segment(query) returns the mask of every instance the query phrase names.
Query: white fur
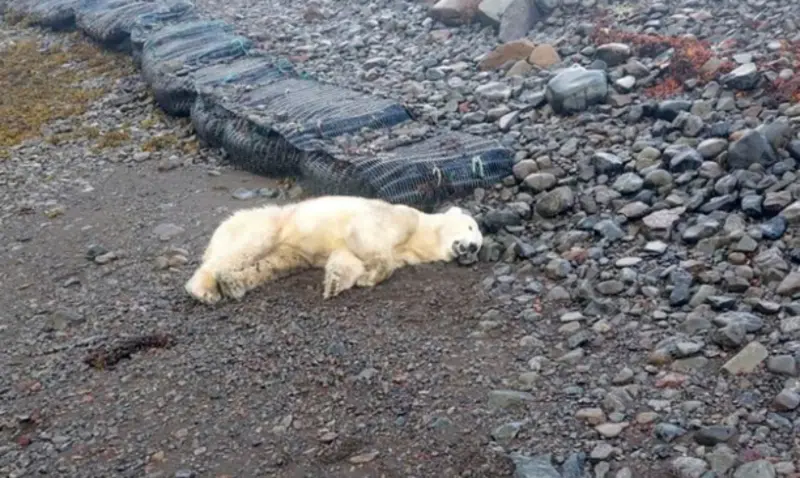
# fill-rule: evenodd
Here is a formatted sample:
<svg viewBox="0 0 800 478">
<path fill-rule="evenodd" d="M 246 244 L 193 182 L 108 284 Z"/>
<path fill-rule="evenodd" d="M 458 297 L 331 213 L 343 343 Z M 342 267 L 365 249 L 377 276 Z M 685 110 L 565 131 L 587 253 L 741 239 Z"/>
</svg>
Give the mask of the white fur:
<svg viewBox="0 0 800 478">
<path fill-rule="evenodd" d="M 381 200 L 347 196 L 324 196 L 283 206 L 272 205 L 238 211 L 221 223 L 212 236 L 199 267 L 184 288 L 195 299 L 212 305 L 225 296 L 239 300 L 249 291 L 269 280 L 291 271 L 306 268 L 323 268 L 325 272 L 323 298 L 331 298 L 354 286 L 372 287 L 389 278 L 395 270 L 404 266 L 440 261 L 450 261 L 460 256 L 476 254 L 483 244 L 483 237 L 475 220 L 460 208 L 452 207 L 443 213 L 428 214 L 404 205 L 394 205 Z"/>
</svg>

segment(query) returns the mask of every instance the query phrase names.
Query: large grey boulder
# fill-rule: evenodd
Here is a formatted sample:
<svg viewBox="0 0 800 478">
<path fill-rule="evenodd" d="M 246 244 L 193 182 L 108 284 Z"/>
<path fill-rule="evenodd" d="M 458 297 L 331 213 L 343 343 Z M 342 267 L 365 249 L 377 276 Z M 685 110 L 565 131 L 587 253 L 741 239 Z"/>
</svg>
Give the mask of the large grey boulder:
<svg viewBox="0 0 800 478">
<path fill-rule="evenodd" d="M 562 114 L 568 114 L 583 111 L 592 105 L 604 102 L 609 91 L 606 73 L 601 70 L 588 70 L 580 66 L 576 66 L 562 70 L 548 82 L 545 92 L 547 100 L 555 112 Z"/>
</svg>

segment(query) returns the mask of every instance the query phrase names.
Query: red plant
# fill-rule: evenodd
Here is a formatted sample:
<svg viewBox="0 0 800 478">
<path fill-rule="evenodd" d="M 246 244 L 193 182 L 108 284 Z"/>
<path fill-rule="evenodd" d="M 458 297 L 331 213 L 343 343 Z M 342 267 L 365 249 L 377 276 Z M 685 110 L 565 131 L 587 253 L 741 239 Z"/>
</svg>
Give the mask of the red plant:
<svg viewBox="0 0 800 478">
<path fill-rule="evenodd" d="M 591 40 L 597 44 L 616 42 L 628 44 L 636 55 L 642 57 L 656 57 L 673 48 L 672 54 L 664 69 L 665 76 L 658 84 L 645 90 L 648 95 L 660 97 L 668 96 L 682 91 L 684 82 L 691 79 L 696 79 L 702 83 L 706 83 L 731 70 L 734 66 L 729 62 L 722 61 L 714 68 L 704 68 L 715 55 L 707 42 L 691 37 L 680 37 L 644 34 L 620 31 L 606 26 L 606 20 L 601 20 L 592 33 Z"/>
</svg>

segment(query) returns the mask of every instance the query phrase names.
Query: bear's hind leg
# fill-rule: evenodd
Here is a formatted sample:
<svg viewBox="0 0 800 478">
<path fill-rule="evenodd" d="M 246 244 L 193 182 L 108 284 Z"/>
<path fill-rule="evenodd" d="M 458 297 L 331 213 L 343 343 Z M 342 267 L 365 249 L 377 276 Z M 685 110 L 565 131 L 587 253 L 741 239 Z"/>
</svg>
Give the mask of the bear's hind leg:
<svg viewBox="0 0 800 478">
<path fill-rule="evenodd" d="M 363 262 L 351 252 L 346 249 L 340 249 L 333 252 L 328 259 L 325 268 L 323 299 L 327 299 L 337 296 L 341 293 L 353 287 L 358 279 L 366 272 Z"/>
<path fill-rule="evenodd" d="M 283 247 L 278 247 L 254 263 L 238 269 L 225 270 L 217 272 L 216 279 L 224 296 L 237 300 L 241 300 L 247 292 L 254 289 L 264 283 L 288 272 L 311 266 L 305 257 L 291 248 Z"/>
<path fill-rule="evenodd" d="M 393 273 L 395 269 L 393 262 L 390 258 L 379 255 L 373 255 L 364 260 L 365 269 L 365 273 L 360 276 L 356 282 L 357 286 L 366 288 L 375 286 L 388 279 Z"/>
</svg>

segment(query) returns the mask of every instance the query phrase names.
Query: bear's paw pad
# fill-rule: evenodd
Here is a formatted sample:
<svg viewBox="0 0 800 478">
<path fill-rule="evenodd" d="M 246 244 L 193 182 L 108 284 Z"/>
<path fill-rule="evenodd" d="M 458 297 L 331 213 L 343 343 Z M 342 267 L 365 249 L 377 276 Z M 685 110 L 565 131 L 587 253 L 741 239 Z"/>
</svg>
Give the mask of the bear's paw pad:
<svg viewBox="0 0 800 478">
<path fill-rule="evenodd" d="M 215 305 L 221 298 L 216 281 L 211 274 L 200 272 L 192 277 L 185 285 L 185 291 L 192 297 L 202 303 L 209 305 Z"/>
</svg>

